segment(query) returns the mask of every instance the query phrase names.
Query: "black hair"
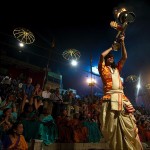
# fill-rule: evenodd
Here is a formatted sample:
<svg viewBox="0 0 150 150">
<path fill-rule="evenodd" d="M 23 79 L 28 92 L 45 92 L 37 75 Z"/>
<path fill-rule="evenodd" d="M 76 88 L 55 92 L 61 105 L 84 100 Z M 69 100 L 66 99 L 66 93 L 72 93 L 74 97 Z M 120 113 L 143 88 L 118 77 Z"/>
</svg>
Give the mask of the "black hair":
<svg viewBox="0 0 150 150">
<path fill-rule="evenodd" d="M 111 57 L 114 57 L 114 55 L 110 52 L 104 57 L 105 61 L 105 65 L 106 64 L 107 59 Z M 116 65 L 114 61 L 111 65 L 111 68 L 115 69 L 116 67 Z"/>
<path fill-rule="evenodd" d="M 14 135 L 14 130 L 16 130 L 18 126 L 18 125 L 23 124 L 20 120 L 18 120 L 14 123 L 13 123 L 12 127 L 8 130 L 8 134 Z"/>
<path fill-rule="evenodd" d="M 104 57 L 105 61 L 109 58 L 111 57 L 115 57 L 114 56 L 110 51 L 105 57 L 105 59 Z"/>
<path fill-rule="evenodd" d="M 4 114 L 8 111 L 6 110 L 12 109 L 8 107 L 3 110 L 3 114 Z"/>
</svg>

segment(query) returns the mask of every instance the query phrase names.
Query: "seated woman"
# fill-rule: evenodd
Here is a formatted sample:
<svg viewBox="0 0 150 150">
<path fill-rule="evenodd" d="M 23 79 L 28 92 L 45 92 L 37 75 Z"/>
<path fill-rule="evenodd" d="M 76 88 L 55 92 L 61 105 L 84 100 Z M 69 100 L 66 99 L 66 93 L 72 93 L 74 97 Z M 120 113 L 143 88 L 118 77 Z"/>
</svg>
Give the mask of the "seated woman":
<svg viewBox="0 0 150 150">
<path fill-rule="evenodd" d="M 3 137 L 2 140 L 3 148 L 9 150 L 18 150 L 16 149 L 23 150 L 28 150 L 28 146 L 26 141 L 23 135 L 22 136 L 23 130 L 23 124 L 21 122 L 18 122 L 14 123 L 7 136 Z"/>
<path fill-rule="evenodd" d="M 60 117 L 59 115 L 56 119 L 56 123 L 58 128 L 58 142 L 63 143 L 73 143 L 74 140 L 73 133 L 71 118 L 67 116 L 68 113 L 66 109 L 64 109 L 63 111 L 62 109 L 62 113 Z"/>
<path fill-rule="evenodd" d="M 52 116 L 51 115 L 51 111 L 49 107 L 48 108 L 44 108 L 42 114 L 40 115 L 40 119 L 39 117 L 41 123 L 40 124 L 39 130 L 38 135 L 39 133 L 39 139 L 42 140 L 43 140 L 44 144 L 48 145 L 54 143 L 58 137 L 58 130 L 54 120 Z"/>
<path fill-rule="evenodd" d="M 3 110 L 6 108 L 12 108 L 14 113 L 15 111 L 16 113 L 16 109 L 15 104 L 16 98 L 14 94 L 13 93 L 9 93 L 5 100 L 4 99 L 0 105 L 0 115 L 4 114 L 3 113 Z"/>
<path fill-rule="evenodd" d="M 82 120 L 83 126 L 87 127 L 88 131 L 88 142 L 96 143 L 101 141 L 99 140 L 103 137 L 102 136 L 98 123 L 93 120 L 92 118 L 92 114 L 89 113 L 91 112 L 86 111 L 88 112 L 84 112 L 84 119 Z"/>
<path fill-rule="evenodd" d="M 71 119 L 72 123 L 71 122 L 72 126 L 71 124 L 73 131 L 74 142 L 77 143 L 84 143 L 88 141 L 88 128 L 84 126 L 83 127 L 82 121 L 78 118 L 80 118 L 80 114 L 79 113 L 75 113 L 72 120 Z"/>
<path fill-rule="evenodd" d="M 7 129 L 11 128 L 12 125 L 15 121 L 16 123 L 17 117 L 17 116 L 13 114 L 12 109 L 10 108 L 5 108 L 3 111 L 3 113 L 1 117 L 0 118 L 0 128 L 3 129 L 1 128 L 6 129 L 7 127 Z"/>
<path fill-rule="evenodd" d="M 38 134 L 37 131 L 39 127 L 40 124 L 38 120 L 38 115 L 39 115 L 35 109 L 33 105 L 29 105 L 29 103 L 26 107 L 26 108 L 21 114 L 19 117 L 19 120 L 21 120 L 23 124 L 24 128 L 23 134 L 27 142 L 28 142 L 32 139 L 33 139 L 37 138 Z"/>
<path fill-rule="evenodd" d="M 1 138 L 7 135 L 7 134 L 9 130 L 12 126 L 13 122 L 12 111 L 11 113 L 11 108 L 6 108 L 3 110 L 3 114 L 0 118 L 0 138 Z"/>
</svg>

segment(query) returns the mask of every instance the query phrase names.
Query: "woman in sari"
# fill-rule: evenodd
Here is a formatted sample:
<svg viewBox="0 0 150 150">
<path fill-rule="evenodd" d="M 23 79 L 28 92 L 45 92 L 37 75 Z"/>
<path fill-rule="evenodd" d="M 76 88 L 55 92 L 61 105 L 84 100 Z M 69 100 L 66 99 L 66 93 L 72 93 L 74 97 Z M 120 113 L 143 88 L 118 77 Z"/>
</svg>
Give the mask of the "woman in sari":
<svg viewBox="0 0 150 150">
<path fill-rule="evenodd" d="M 21 122 L 17 122 L 15 123 L 14 123 L 8 135 L 2 138 L 3 148 L 3 149 L 12 150 L 28 150 L 28 146 L 26 141 L 23 135 L 22 136 L 23 130 L 23 124 Z"/>
</svg>

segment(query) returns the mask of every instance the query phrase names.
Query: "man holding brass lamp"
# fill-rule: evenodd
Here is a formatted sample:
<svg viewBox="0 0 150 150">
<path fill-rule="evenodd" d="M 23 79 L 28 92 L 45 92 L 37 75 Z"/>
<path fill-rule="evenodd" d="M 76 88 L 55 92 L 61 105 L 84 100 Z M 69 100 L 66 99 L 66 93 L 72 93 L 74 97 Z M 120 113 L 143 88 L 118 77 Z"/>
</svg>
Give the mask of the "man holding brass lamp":
<svg viewBox="0 0 150 150">
<path fill-rule="evenodd" d="M 143 150 L 142 144 L 141 144 L 138 133 L 138 129 L 136 125 L 136 121 L 133 114 L 135 110 L 132 105 L 130 101 L 125 95 L 123 89 L 123 84 L 121 80 L 120 74 L 125 62 L 127 58 L 127 53 L 124 40 L 125 39 L 124 32 L 120 32 L 117 38 L 117 41 L 120 46 L 116 48 L 116 43 L 113 43 L 111 47 L 101 53 L 100 60 L 98 66 L 99 73 L 103 82 L 104 97 L 103 95 L 102 100 L 102 101 L 100 117 L 100 125 L 102 133 L 104 137 L 109 144 L 111 150 Z M 114 55 L 113 57 L 112 51 L 115 50 L 119 51 L 119 47 L 121 50 L 121 54 L 122 54 L 121 58 L 117 64 L 115 64 L 114 59 Z"/>
</svg>

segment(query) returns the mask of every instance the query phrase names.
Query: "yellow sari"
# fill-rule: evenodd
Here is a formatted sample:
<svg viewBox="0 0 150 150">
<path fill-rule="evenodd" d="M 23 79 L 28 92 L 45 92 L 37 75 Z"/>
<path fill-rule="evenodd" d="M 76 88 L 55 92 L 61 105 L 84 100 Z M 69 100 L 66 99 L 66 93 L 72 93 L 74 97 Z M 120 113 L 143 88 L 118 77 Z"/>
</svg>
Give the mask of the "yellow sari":
<svg viewBox="0 0 150 150">
<path fill-rule="evenodd" d="M 19 141 L 17 136 L 16 138 L 11 135 L 10 134 L 10 138 L 12 143 L 9 147 L 8 149 L 11 150 L 28 150 L 28 146 L 23 135 L 20 135 L 20 137 Z"/>
</svg>

